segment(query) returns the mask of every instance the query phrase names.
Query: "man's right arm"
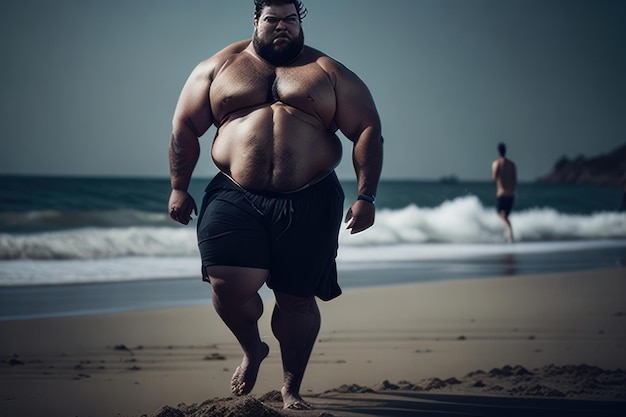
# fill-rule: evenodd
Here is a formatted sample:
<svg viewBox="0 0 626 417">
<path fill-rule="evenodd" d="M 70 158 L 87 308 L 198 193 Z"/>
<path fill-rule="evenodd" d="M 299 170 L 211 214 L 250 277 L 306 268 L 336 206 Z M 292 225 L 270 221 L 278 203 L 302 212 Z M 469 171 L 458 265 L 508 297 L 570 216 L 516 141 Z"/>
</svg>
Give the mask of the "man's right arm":
<svg viewBox="0 0 626 417">
<path fill-rule="evenodd" d="M 197 213 L 197 207 L 192 197 L 187 191 L 193 171 L 200 155 L 200 147 L 198 138 L 204 134 L 214 122 L 211 110 L 209 95 L 210 86 L 216 71 L 220 68 L 229 57 L 244 50 L 251 40 L 245 39 L 234 43 L 226 47 L 212 57 L 198 64 L 187 80 L 181 92 L 173 117 L 169 149 L 169 155 L 170 177 L 172 190 L 168 206 L 168 211 L 172 219 L 186 225 L 191 219 L 192 212 Z"/>
<path fill-rule="evenodd" d="M 498 170 L 499 166 L 498 164 L 498 160 L 495 160 L 492 164 L 492 178 L 495 182 L 497 180 L 498 174 Z"/>
<path fill-rule="evenodd" d="M 172 190 L 168 206 L 168 211 L 172 219 L 186 225 L 191 219 L 192 212 L 197 213 L 197 205 L 187 190 L 191 179 L 192 174 L 200 155 L 200 147 L 198 138 L 208 130 L 213 121 L 211 113 L 209 98 L 209 91 L 211 79 L 211 64 L 209 60 L 201 63 L 191 73 L 182 90 L 174 113 L 169 148 L 169 161 L 171 186 Z"/>
</svg>

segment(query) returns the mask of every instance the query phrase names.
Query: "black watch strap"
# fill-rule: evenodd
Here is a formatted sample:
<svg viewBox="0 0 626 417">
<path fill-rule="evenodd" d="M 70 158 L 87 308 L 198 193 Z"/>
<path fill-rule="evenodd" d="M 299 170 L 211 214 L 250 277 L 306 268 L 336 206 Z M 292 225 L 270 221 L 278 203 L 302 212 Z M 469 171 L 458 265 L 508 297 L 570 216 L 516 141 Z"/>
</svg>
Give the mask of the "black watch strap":
<svg viewBox="0 0 626 417">
<path fill-rule="evenodd" d="M 375 204 L 375 195 L 360 194 L 359 196 L 358 194 L 357 200 L 361 200 L 369 202 L 373 204 Z"/>
</svg>

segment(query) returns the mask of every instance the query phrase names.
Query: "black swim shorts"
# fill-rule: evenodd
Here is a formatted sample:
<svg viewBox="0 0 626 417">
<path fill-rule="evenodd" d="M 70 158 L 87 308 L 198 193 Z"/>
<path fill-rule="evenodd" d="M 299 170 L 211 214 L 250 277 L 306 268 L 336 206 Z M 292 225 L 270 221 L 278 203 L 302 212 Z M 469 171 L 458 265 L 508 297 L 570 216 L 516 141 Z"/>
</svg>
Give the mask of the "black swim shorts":
<svg viewBox="0 0 626 417">
<path fill-rule="evenodd" d="M 514 197 L 512 196 L 499 196 L 501 197 L 497 197 L 497 211 L 498 213 L 504 211 L 507 217 L 509 215 L 512 209 L 514 201 Z"/>
<path fill-rule="evenodd" d="M 251 192 L 244 189 L 222 173 L 218 173 L 207 187 L 198 219 L 197 237 L 202 261 L 203 280 L 207 280 L 206 267 L 214 265 L 250 267 L 270 270 L 267 286 L 278 292 L 301 297 L 316 296 L 323 300 L 331 300 L 342 293 L 337 281 L 336 258 L 338 246 L 338 234 L 343 212 L 344 193 L 334 172 L 320 181 L 304 189 L 287 193 Z"/>
</svg>

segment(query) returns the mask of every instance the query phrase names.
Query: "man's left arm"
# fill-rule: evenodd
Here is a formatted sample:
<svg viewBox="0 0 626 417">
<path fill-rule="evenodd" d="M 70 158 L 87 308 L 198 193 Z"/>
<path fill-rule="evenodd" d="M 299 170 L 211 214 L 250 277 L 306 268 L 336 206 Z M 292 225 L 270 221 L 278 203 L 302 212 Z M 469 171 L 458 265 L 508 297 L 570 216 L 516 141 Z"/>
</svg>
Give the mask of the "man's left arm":
<svg viewBox="0 0 626 417">
<path fill-rule="evenodd" d="M 338 63 L 339 67 L 336 73 L 335 87 L 337 98 L 337 108 L 335 120 L 340 130 L 353 144 L 352 158 L 357 180 L 357 186 L 358 198 L 352 205 L 346 218 L 351 234 L 358 233 L 374 225 L 375 209 L 374 201 L 382 168 L 383 154 L 383 141 L 381 133 L 381 121 L 370 91 L 361 79 L 341 64 Z"/>
</svg>

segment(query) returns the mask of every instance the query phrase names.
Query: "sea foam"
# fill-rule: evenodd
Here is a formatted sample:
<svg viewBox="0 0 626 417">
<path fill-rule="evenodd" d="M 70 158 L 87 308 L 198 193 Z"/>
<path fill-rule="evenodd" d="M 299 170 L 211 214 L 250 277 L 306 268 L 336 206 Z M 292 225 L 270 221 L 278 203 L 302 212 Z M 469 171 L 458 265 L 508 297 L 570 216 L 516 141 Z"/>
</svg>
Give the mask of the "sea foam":
<svg viewBox="0 0 626 417">
<path fill-rule="evenodd" d="M 41 260 L 96 259 L 127 257 L 198 257 L 195 233 L 195 221 L 186 227 L 164 222 L 162 214 L 148 213 L 143 217 L 133 213 L 133 219 L 143 218 L 144 225 L 123 227 L 116 223 L 116 227 L 80 227 L 54 231 L 23 233 L 0 233 L 0 259 L 37 259 Z M 430 243 L 461 244 L 492 244 L 504 242 L 504 226 L 492 208 L 485 208 L 475 196 L 466 196 L 447 201 L 435 208 L 424 208 L 413 204 L 398 210 L 382 209 L 377 213 L 375 224 L 365 232 L 353 235 L 344 230 L 338 235 L 341 247 L 392 247 Z M 585 241 L 626 238 L 626 214 L 614 212 L 600 212 L 587 215 L 564 214 L 548 208 L 534 208 L 512 213 L 510 219 L 513 226 L 516 242 L 574 241 Z M 111 220 L 114 216 L 108 213 L 99 217 Z"/>
</svg>

